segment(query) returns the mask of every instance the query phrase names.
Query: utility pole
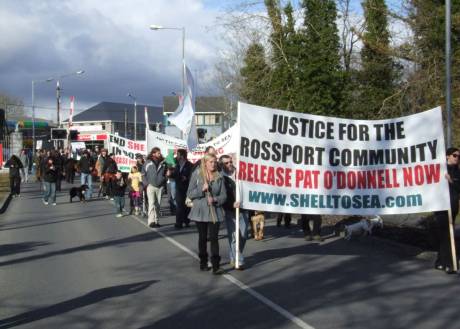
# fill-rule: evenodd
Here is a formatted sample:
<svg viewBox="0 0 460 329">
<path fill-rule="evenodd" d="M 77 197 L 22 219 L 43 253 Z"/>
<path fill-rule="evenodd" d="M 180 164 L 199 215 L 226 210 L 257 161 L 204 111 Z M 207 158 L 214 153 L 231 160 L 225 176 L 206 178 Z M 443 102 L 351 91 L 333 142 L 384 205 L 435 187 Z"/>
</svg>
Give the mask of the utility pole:
<svg viewBox="0 0 460 329">
<path fill-rule="evenodd" d="M 124 114 L 124 137 L 127 138 L 127 122 L 128 124 L 127 120 L 128 122 L 127 117 L 127 110 L 125 107 Z"/>
</svg>

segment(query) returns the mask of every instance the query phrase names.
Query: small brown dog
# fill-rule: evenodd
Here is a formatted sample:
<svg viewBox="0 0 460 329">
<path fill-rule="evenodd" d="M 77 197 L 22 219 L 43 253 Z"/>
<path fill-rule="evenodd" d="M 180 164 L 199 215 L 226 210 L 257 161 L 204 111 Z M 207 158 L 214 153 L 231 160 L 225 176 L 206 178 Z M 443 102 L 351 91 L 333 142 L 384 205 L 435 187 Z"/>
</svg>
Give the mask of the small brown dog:
<svg viewBox="0 0 460 329">
<path fill-rule="evenodd" d="M 264 226 L 265 218 L 264 213 L 259 211 L 255 211 L 255 213 L 251 218 L 252 225 L 253 231 L 253 235 L 255 240 L 262 240 L 264 237 Z"/>
</svg>

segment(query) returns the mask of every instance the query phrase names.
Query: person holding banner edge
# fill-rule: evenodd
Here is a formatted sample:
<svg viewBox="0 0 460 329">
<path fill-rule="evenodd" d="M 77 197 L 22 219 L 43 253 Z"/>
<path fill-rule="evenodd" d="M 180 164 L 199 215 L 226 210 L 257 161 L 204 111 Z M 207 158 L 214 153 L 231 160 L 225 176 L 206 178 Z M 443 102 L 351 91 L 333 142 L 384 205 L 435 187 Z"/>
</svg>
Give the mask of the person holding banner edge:
<svg viewBox="0 0 460 329">
<path fill-rule="evenodd" d="M 239 202 L 236 202 L 236 169 L 233 165 L 233 159 L 228 155 L 222 155 L 219 159 L 220 166 L 222 170 L 227 196 L 226 202 L 224 203 L 223 207 L 225 211 L 225 217 L 228 237 L 230 248 L 230 263 L 235 269 L 242 270 L 244 269 L 244 262 L 243 251 L 245 246 L 248 233 L 249 217 L 247 211 L 240 209 L 239 216 L 239 228 L 240 234 L 239 239 L 238 260 L 238 264 L 235 263 L 236 259 L 236 208 L 239 208 Z"/>
<path fill-rule="evenodd" d="M 449 224 L 448 211 L 439 211 L 435 213 L 436 227 L 436 231 L 439 241 L 439 246 L 437 258 L 435 264 L 436 269 L 445 271 L 448 274 L 453 274 L 457 272 L 453 270 L 454 267 L 452 261 L 451 242 L 449 228 Z M 453 225 L 455 228 L 455 219 L 459 211 L 460 185 L 460 172 L 459 165 L 460 149 L 451 147 L 446 150 L 447 166 L 447 171 L 446 178 L 449 183 L 449 190 Z"/>
<path fill-rule="evenodd" d="M 212 273 L 217 275 L 224 273 L 220 266 L 219 244 L 218 237 L 219 227 L 225 216 L 224 211 L 222 207 L 226 200 L 227 196 L 223 176 L 217 169 L 217 157 L 212 154 L 207 154 L 202 159 L 198 168 L 192 174 L 187 192 L 187 197 L 191 199 L 193 203 L 189 216 L 191 220 L 195 221 L 198 231 L 198 244 L 200 263 L 200 270 L 205 271 L 209 270 L 208 263 L 207 242 L 209 237 L 211 253 Z"/>
</svg>

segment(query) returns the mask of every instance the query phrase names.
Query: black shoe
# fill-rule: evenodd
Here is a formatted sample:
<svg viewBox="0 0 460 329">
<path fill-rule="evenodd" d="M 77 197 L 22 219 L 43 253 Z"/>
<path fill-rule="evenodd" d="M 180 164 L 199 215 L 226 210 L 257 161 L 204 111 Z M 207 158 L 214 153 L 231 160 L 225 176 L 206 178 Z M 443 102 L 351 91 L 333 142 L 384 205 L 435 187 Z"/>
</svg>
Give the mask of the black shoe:
<svg viewBox="0 0 460 329">
<path fill-rule="evenodd" d="M 162 226 L 158 223 L 157 224 L 156 222 L 155 227 L 159 227 L 158 228 Z"/>
<path fill-rule="evenodd" d="M 448 267 L 445 268 L 445 273 L 448 274 L 455 274 L 458 272 Z"/>
<path fill-rule="evenodd" d="M 221 268 L 213 268 L 212 272 L 214 276 L 215 275 L 221 275 L 225 273 L 225 271 Z"/>
<path fill-rule="evenodd" d="M 173 226 L 177 229 L 181 229 L 184 227 L 180 224 L 176 224 Z"/>
<path fill-rule="evenodd" d="M 187 222 L 185 225 L 186 228 L 189 228 L 190 226 L 189 222 L 188 224 Z"/>
<path fill-rule="evenodd" d="M 149 227 L 152 228 L 156 227 L 156 223 L 153 222 L 149 224 Z"/>
<path fill-rule="evenodd" d="M 209 271 L 211 268 L 206 264 L 200 264 L 200 270 L 203 271 Z"/>
</svg>

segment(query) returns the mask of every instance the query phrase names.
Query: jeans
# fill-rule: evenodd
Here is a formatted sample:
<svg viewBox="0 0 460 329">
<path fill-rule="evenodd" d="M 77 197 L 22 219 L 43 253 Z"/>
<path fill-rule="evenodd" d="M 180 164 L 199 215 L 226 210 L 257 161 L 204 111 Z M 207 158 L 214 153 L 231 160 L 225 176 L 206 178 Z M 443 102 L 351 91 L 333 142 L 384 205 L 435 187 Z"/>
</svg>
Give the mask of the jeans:
<svg viewBox="0 0 460 329">
<path fill-rule="evenodd" d="M 124 196 L 114 196 L 114 202 L 117 213 L 122 214 L 124 207 L 125 203 L 125 199 Z"/>
<path fill-rule="evenodd" d="M 155 186 L 149 184 L 147 187 L 148 207 L 148 224 L 154 223 L 158 223 L 159 222 L 160 212 L 160 206 L 162 191 L 162 187 L 153 187 Z"/>
<path fill-rule="evenodd" d="M 226 223 L 228 235 L 227 235 L 230 247 L 229 256 L 230 254 L 230 260 L 234 262 L 236 261 L 236 224 L 235 217 L 236 213 L 233 211 L 226 211 L 225 214 Z M 240 211 L 239 218 L 239 225 L 240 235 L 239 242 L 238 265 L 243 265 L 244 263 L 243 251 L 245 246 L 247 237 L 249 220 L 247 212 L 243 211 Z"/>
<path fill-rule="evenodd" d="M 93 188 L 92 187 L 92 176 L 91 174 L 81 173 L 81 185 L 85 185 L 84 184 L 88 185 L 89 188 L 88 189 L 86 192 L 85 198 L 88 200 L 92 197 Z"/>
<path fill-rule="evenodd" d="M 45 202 L 51 201 L 53 203 L 57 202 L 56 201 L 56 183 L 52 182 L 45 182 L 47 181 L 43 182 L 44 186 L 44 193 L 43 198 Z"/>
</svg>

